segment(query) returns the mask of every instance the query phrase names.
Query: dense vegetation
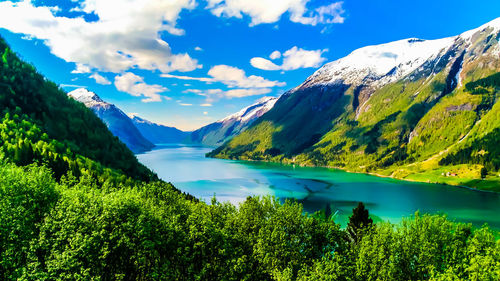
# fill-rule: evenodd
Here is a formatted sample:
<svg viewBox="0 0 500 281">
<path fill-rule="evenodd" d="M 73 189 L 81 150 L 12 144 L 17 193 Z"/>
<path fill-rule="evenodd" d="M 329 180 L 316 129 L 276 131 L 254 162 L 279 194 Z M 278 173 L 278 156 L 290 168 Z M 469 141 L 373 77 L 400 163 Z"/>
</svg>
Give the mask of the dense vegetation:
<svg viewBox="0 0 500 281">
<path fill-rule="evenodd" d="M 81 105 L 68 99 L 64 93 L 37 73 L 32 67 L 21 62 L 6 46 L 1 67 L 3 116 L 0 125 L 0 280 L 457 280 L 498 280 L 500 276 L 500 242 L 496 240 L 497 233 L 487 228 L 475 229 L 470 225 L 450 222 L 443 216 L 416 215 L 397 225 L 383 223 L 374 225 L 363 205 L 357 207 L 346 230 L 341 229 L 332 217 L 323 213 L 305 214 L 300 204 L 293 202 L 282 204 L 274 198 L 249 198 L 238 207 L 213 200 L 211 205 L 200 202 L 178 192 L 172 185 L 155 179 L 153 174 L 140 164 L 91 112 Z M 34 105 L 29 99 L 37 99 Z"/>
<path fill-rule="evenodd" d="M 320 214 L 312 215 L 304 214 L 299 203 L 288 202 L 283 205 L 270 198 L 249 198 L 237 208 L 229 204 L 214 202 L 210 205 L 188 201 L 169 185 L 161 183 L 141 184 L 130 187 L 97 186 L 87 175 L 77 180 L 66 178 L 56 182 L 47 168 L 32 166 L 21 168 L 11 164 L 3 164 L 0 168 L 0 278 L 4 280 L 274 280 L 496 280 L 500 277 L 500 244 L 488 228 L 474 229 L 469 225 L 453 223 L 440 216 L 419 215 L 403 221 L 400 225 L 352 223 L 353 227 L 344 232 L 333 220 Z"/>
<path fill-rule="evenodd" d="M 310 166 L 324 166 L 340 168 L 352 171 L 373 173 L 405 179 L 462 185 L 500 192 L 500 151 L 497 142 L 500 135 L 500 104 L 498 100 L 500 89 L 500 61 L 498 57 L 498 36 L 489 36 L 487 31 L 474 36 L 472 45 L 467 49 L 459 40 L 444 56 L 429 61 L 402 79 L 380 86 L 373 86 L 368 82 L 354 85 L 338 83 L 327 86 L 309 85 L 309 79 L 302 85 L 282 95 L 274 107 L 247 130 L 212 152 L 207 156 L 233 159 L 269 161 Z"/>
<path fill-rule="evenodd" d="M 130 187 L 97 186 L 87 175 L 78 180 L 65 178 L 56 183 L 48 169 L 31 165 L 23 168 L 10 164 L 3 164 L 0 168 L 0 278 L 4 280 L 274 280 L 496 280 L 500 277 L 500 244 L 488 228 L 474 229 L 469 225 L 450 222 L 444 216 L 417 215 L 396 226 L 385 223 L 375 225 L 352 222 L 348 231 L 341 230 L 334 221 L 320 214 L 312 215 L 304 214 L 299 203 L 288 202 L 283 205 L 270 198 L 249 198 L 238 207 L 213 201 L 211 205 L 187 200 L 169 185 L 161 183 L 141 184 Z M 358 221 L 366 221 L 362 211 Z"/>
<path fill-rule="evenodd" d="M 43 157 L 49 162 L 55 159 L 62 167 L 61 158 L 68 165 L 78 164 L 82 161 L 76 160 L 76 154 L 91 160 L 97 165 L 102 165 L 138 180 L 150 180 L 156 178 L 148 169 L 140 164 L 130 150 L 114 136 L 110 133 L 105 124 L 90 110 L 80 103 L 68 97 L 65 92 L 36 72 L 33 66 L 22 61 L 14 54 L 5 42 L 0 37 L 0 118 L 4 118 L 4 125 L 3 130 L 9 135 L 18 135 L 17 128 L 6 128 L 6 120 L 14 119 L 9 126 L 19 126 L 20 134 L 27 134 L 22 137 L 13 136 L 21 143 L 11 144 L 8 149 L 15 154 L 48 153 L 41 144 L 37 147 L 34 141 L 41 140 L 45 143 L 50 138 L 51 154 Z M 9 145 L 4 143 L 8 141 L 3 134 L 2 139 L 4 149 Z M 61 174 L 58 168 L 53 170 L 57 174 Z M 39 151 L 30 152 L 30 148 L 34 148 Z M 43 140 L 37 134 L 44 136 Z"/>
</svg>

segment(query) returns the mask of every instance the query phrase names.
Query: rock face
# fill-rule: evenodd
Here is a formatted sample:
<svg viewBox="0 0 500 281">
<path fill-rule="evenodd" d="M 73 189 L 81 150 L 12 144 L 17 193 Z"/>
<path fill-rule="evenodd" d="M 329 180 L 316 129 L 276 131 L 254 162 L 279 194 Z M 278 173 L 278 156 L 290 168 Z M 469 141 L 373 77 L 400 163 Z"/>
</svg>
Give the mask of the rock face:
<svg viewBox="0 0 500 281">
<path fill-rule="evenodd" d="M 200 143 L 206 145 L 214 146 L 223 144 L 223 143 L 247 129 L 255 120 L 263 115 L 272 108 L 277 100 L 275 97 L 264 97 L 257 102 L 237 112 L 218 121 L 203 127 L 197 130 L 192 132 L 189 138 L 191 143 Z"/>
<path fill-rule="evenodd" d="M 189 132 L 185 132 L 178 129 L 174 127 L 170 127 L 154 123 L 144 119 L 136 115 L 131 115 L 131 119 L 134 124 L 143 136 L 151 142 L 155 144 L 178 143 L 184 142 L 189 135 Z"/>
<path fill-rule="evenodd" d="M 500 111 L 497 95 L 500 88 L 500 18 L 457 36 L 436 40 L 406 39 L 380 45 L 361 48 L 342 58 L 324 65 L 300 85 L 282 95 L 271 110 L 254 122 L 250 128 L 210 154 L 215 157 L 239 159 L 256 159 L 315 165 L 337 166 L 361 171 L 381 169 L 427 161 L 424 169 L 437 169 L 439 165 L 470 164 L 490 165 L 489 169 L 500 169 L 500 160 L 493 160 L 497 149 L 486 144 L 500 129 L 500 120 L 495 117 Z M 481 151 L 481 156 L 474 152 Z"/>
<path fill-rule="evenodd" d="M 138 153 L 150 150 L 155 146 L 143 136 L 135 126 L 132 121 L 124 112 L 114 105 L 103 101 L 98 95 L 83 88 L 79 88 L 67 94 L 76 100 L 85 104 L 85 106 L 93 110 L 98 117 L 107 125 L 108 129 L 124 143 L 128 146 L 127 147 L 135 153 Z"/>
</svg>

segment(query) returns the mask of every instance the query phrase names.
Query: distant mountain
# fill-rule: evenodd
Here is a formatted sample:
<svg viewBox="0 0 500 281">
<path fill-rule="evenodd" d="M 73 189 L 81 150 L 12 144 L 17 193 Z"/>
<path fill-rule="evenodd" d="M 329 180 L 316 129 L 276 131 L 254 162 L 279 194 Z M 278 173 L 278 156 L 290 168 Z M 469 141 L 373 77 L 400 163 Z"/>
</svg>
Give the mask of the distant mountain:
<svg viewBox="0 0 500 281">
<path fill-rule="evenodd" d="M 222 158 L 266 160 L 307 165 L 334 166 L 356 171 L 371 172 L 401 178 L 452 183 L 472 186 L 485 185 L 479 179 L 489 173 L 492 179 L 500 168 L 500 149 L 498 145 L 500 137 L 500 47 L 500 18 L 457 36 L 437 40 L 407 39 L 356 50 L 347 56 L 323 66 L 299 86 L 283 94 L 270 111 L 253 123 L 251 127 L 209 155 Z M 457 176 L 451 180 L 450 174 Z"/>
<path fill-rule="evenodd" d="M 114 105 L 104 101 L 96 94 L 84 88 L 79 88 L 67 94 L 76 100 L 85 104 L 85 106 L 93 110 L 98 117 L 104 122 L 112 133 L 119 138 L 122 142 L 126 144 L 129 149 L 136 153 L 147 151 L 152 149 L 155 146 L 141 134 L 132 121 L 124 112 Z"/>
<path fill-rule="evenodd" d="M 135 115 L 130 116 L 133 123 L 144 137 L 154 144 L 169 143 L 180 143 L 184 141 L 189 136 L 189 132 L 185 132 L 173 127 L 170 127 L 154 123 Z"/>
<path fill-rule="evenodd" d="M 223 119 L 203 127 L 191 133 L 190 137 L 190 141 L 196 143 L 201 143 L 207 145 L 220 145 L 247 129 L 255 120 L 263 115 L 272 108 L 277 100 L 275 97 L 264 97 L 257 102 L 243 109 L 238 112 L 226 117 Z"/>
</svg>

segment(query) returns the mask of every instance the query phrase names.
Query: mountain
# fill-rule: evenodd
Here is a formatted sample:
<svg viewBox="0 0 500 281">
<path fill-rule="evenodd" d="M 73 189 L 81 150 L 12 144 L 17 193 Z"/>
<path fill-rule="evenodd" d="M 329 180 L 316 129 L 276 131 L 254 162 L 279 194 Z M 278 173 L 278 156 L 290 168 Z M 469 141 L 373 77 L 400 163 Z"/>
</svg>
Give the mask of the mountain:
<svg viewBox="0 0 500 281">
<path fill-rule="evenodd" d="M 324 65 L 300 85 L 282 95 L 270 111 L 253 123 L 251 127 L 208 155 L 221 158 L 262 160 L 309 165 L 337 167 L 353 171 L 367 172 L 411 180 L 441 182 L 486 188 L 499 185 L 496 173 L 500 167 L 500 150 L 496 144 L 500 137 L 500 105 L 497 101 L 500 87 L 500 18 L 480 27 L 452 37 L 437 40 L 407 39 L 380 45 L 365 47 L 354 51 L 345 57 Z M 486 176 L 489 181 L 479 180 Z"/>
<path fill-rule="evenodd" d="M 83 103 L 87 107 L 91 109 L 104 122 L 111 132 L 127 145 L 127 147 L 135 153 L 147 151 L 153 148 L 155 146 L 144 137 L 136 127 L 132 121 L 124 112 L 114 105 L 104 101 L 96 94 L 84 88 L 80 88 L 68 93 L 68 95 L 78 101 Z"/>
<path fill-rule="evenodd" d="M 200 143 L 214 146 L 223 144 L 223 143 L 247 129 L 253 122 L 271 109 L 277 100 L 275 97 L 264 97 L 255 103 L 239 111 L 216 122 L 210 124 L 192 132 L 190 136 L 190 141 L 194 143 Z"/>
<path fill-rule="evenodd" d="M 150 121 L 144 119 L 136 115 L 131 115 L 130 117 L 133 123 L 142 135 L 148 140 L 152 143 L 156 144 L 169 143 L 180 143 L 184 141 L 188 137 L 189 133 L 180 130 L 174 127 L 170 127 L 154 123 Z"/>
<path fill-rule="evenodd" d="M 0 123 L 0 156 L 2 163 L 9 162 L 22 166 L 34 163 L 46 166 L 57 180 L 70 171 L 72 177 L 85 176 L 102 182 L 127 182 L 131 179 L 144 181 L 157 180 L 156 176 L 148 169 L 138 162 L 134 154 L 110 132 L 104 123 L 90 110 L 81 103 L 71 98 L 55 84 L 37 72 L 33 66 L 22 61 L 10 48 L 0 36 L 0 107 L 2 111 Z"/>
</svg>

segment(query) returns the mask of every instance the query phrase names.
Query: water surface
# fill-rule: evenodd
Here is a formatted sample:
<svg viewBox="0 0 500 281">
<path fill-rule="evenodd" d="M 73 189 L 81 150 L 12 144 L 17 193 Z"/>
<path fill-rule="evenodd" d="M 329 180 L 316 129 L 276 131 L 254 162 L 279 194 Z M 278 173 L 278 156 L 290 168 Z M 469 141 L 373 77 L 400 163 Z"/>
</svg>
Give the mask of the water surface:
<svg viewBox="0 0 500 281">
<path fill-rule="evenodd" d="M 244 201 L 249 195 L 273 195 L 281 199 L 294 198 L 301 202 L 308 213 L 324 209 L 329 203 L 333 212 L 337 212 L 337 221 L 344 225 L 348 217 L 359 201 L 363 201 L 372 214 L 383 220 L 388 220 L 395 223 L 400 221 L 402 217 L 411 215 L 416 211 L 432 213 L 446 213 L 450 218 L 480 226 L 485 223 L 496 229 L 500 229 L 500 194 L 475 191 L 468 189 L 441 185 L 407 182 L 361 174 L 349 173 L 333 169 L 297 167 L 270 163 L 239 161 L 205 158 L 205 154 L 213 148 L 181 145 L 160 145 L 154 150 L 137 156 L 140 161 L 158 174 L 163 180 L 171 182 L 178 188 L 208 202 L 215 194 L 219 201 L 229 201 L 235 204 Z"/>
</svg>

